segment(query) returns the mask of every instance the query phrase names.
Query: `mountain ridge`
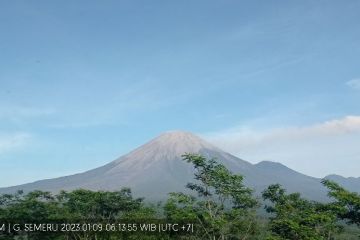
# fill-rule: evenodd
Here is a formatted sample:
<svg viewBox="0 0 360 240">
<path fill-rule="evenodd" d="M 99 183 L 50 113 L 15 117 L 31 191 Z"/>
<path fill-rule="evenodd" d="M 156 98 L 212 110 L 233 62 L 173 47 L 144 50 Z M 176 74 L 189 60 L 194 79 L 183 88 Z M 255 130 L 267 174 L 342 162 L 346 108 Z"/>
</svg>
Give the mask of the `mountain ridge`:
<svg viewBox="0 0 360 240">
<path fill-rule="evenodd" d="M 135 195 L 144 197 L 151 200 L 160 200 L 166 197 L 169 192 L 180 191 L 184 191 L 186 183 L 193 181 L 193 176 L 194 170 L 191 165 L 183 161 L 181 156 L 185 153 L 194 153 L 201 154 L 209 158 L 215 158 L 233 172 L 244 175 L 244 183 L 255 190 L 257 196 L 269 185 L 275 183 L 279 183 L 285 187 L 289 192 L 300 192 L 306 197 L 314 200 L 327 201 L 326 190 L 321 184 L 321 179 L 308 176 L 291 169 L 282 164 L 269 161 L 264 161 L 256 164 L 252 164 L 220 149 L 197 136 L 189 132 L 181 131 L 170 131 L 162 134 L 137 148 L 107 164 L 94 169 L 72 175 L 57 178 L 41 180 L 30 183 L 4 188 L 0 188 L 0 193 L 11 193 L 21 189 L 25 191 L 40 190 L 55 192 L 62 190 L 73 190 L 79 188 L 83 188 L 93 190 L 118 190 L 122 187 L 130 187 L 133 191 Z M 348 183 L 343 179 L 340 180 L 353 190 L 358 192 L 357 181 Z"/>
</svg>

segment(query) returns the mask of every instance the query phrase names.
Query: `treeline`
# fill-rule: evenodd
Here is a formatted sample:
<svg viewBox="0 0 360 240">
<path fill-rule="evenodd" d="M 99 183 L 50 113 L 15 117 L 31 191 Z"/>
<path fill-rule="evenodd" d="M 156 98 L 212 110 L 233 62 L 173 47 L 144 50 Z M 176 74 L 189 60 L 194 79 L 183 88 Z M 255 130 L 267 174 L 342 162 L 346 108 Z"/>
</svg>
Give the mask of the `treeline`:
<svg viewBox="0 0 360 240">
<path fill-rule="evenodd" d="M 195 167 L 194 183 L 187 183 L 186 188 L 190 190 L 195 194 L 189 194 L 180 192 L 170 193 L 166 202 L 152 206 L 141 198 L 133 198 L 131 190 L 126 188 L 115 192 L 80 190 L 69 192 L 62 191 L 58 194 L 52 194 L 48 192 L 36 191 L 24 194 L 21 190 L 15 194 L 4 194 L 0 196 L 0 239 L 80 239 L 203 239 L 216 240 L 259 239 L 278 240 L 282 239 L 303 240 L 360 239 L 360 197 L 358 193 L 351 193 L 337 184 L 327 180 L 322 181 L 329 191 L 330 203 L 321 203 L 304 199 L 297 193 L 288 194 L 279 184 L 271 185 L 262 193 L 263 202 L 255 198 L 252 190 L 243 184 L 243 177 L 229 171 L 226 167 L 212 159 L 208 159 L 200 155 L 186 154 L 183 159 Z M 6 224 L 21 223 L 81 223 L 88 224 L 89 231 L 67 231 L 63 232 L 15 231 L 6 230 Z M 191 228 L 180 233 L 175 231 L 151 232 L 139 231 L 133 224 L 150 222 L 163 224 L 170 223 L 177 223 L 188 224 Z M 267 218 L 258 212 L 262 207 L 268 212 Z M 111 224 L 124 224 L 122 229 L 113 229 Z M 110 227 L 104 230 L 104 226 Z"/>
</svg>

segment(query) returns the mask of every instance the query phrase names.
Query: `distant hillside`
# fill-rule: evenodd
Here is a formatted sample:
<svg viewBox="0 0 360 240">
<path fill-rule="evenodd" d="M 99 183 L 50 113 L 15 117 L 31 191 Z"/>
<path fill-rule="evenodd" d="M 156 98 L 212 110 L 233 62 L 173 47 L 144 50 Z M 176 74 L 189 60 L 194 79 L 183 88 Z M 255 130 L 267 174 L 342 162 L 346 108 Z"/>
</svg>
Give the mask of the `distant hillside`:
<svg viewBox="0 0 360 240">
<path fill-rule="evenodd" d="M 353 177 L 346 178 L 338 175 L 332 174 L 334 175 L 329 175 L 325 177 L 325 178 L 336 182 L 343 186 L 344 188 L 349 189 L 353 191 L 358 192 L 360 191 L 360 177 L 357 178 Z"/>
</svg>

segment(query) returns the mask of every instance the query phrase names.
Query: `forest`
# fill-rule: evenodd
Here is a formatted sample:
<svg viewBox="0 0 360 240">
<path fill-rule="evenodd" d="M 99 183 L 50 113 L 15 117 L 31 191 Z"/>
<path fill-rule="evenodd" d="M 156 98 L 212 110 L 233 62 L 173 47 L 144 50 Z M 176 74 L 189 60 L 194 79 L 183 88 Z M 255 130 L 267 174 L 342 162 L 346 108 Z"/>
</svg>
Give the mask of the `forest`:
<svg viewBox="0 0 360 240">
<path fill-rule="evenodd" d="M 253 190 L 244 185 L 244 177 L 233 173 L 214 159 L 209 159 L 199 154 L 185 154 L 182 159 L 195 168 L 194 181 L 187 184 L 182 192 L 170 192 L 167 200 L 157 203 L 150 203 L 144 198 L 135 198 L 129 188 L 124 188 L 118 191 L 95 191 L 80 189 L 68 192 L 64 191 L 57 193 L 34 191 L 26 193 L 19 191 L 13 194 L 0 194 L 0 239 L 37 239 L 41 240 L 52 239 L 58 240 L 137 239 L 202 239 L 215 240 L 256 239 L 279 240 L 285 239 L 298 240 L 360 239 L 360 197 L 358 193 L 348 191 L 337 183 L 327 180 L 321 182 L 328 190 L 329 201 L 325 203 L 313 201 L 304 198 L 298 193 L 289 193 L 279 184 L 269 185 L 262 193 L 260 198 L 255 197 Z"/>
</svg>

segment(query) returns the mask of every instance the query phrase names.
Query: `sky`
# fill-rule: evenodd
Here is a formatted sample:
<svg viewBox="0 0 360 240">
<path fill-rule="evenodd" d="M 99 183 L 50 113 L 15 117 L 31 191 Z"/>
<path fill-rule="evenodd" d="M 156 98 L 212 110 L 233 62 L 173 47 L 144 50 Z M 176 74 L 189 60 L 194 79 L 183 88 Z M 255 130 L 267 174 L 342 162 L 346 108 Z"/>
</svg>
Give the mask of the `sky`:
<svg viewBox="0 0 360 240">
<path fill-rule="evenodd" d="M 71 1 L 0 1 L 0 187 L 71 174 L 91 169 L 105 164 L 126 153 L 165 131 L 176 129 L 187 130 L 199 135 L 234 155 L 253 163 L 265 160 L 280 162 L 298 171 L 312 176 L 321 177 L 334 173 L 346 176 L 360 177 L 360 2 L 356 0 L 282 1 L 230 1 L 201 0 L 189 1 L 91 1 L 79 0 Z"/>
</svg>

